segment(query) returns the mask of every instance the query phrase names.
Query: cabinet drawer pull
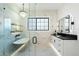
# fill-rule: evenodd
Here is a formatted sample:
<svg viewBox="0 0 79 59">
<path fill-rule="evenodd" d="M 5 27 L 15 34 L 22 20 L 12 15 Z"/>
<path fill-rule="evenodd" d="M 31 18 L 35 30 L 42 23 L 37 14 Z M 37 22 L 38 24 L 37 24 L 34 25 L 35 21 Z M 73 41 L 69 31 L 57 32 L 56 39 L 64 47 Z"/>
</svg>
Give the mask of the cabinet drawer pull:
<svg viewBox="0 0 79 59">
<path fill-rule="evenodd" d="M 58 45 L 61 46 L 61 44 Z"/>
<path fill-rule="evenodd" d="M 54 41 L 55 43 L 55 40 Z"/>
<path fill-rule="evenodd" d="M 60 39 L 59 41 L 61 41 Z"/>
<path fill-rule="evenodd" d="M 61 50 L 57 50 L 60 52 L 61 52 Z"/>
</svg>

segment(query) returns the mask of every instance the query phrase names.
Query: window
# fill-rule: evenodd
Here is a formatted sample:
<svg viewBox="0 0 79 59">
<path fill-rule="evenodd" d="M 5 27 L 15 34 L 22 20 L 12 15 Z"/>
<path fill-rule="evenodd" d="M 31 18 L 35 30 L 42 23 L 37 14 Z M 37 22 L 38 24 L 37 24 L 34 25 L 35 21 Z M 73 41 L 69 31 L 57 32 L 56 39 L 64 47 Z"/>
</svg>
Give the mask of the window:
<svg viewBox="0 0 79 59">
<path fill-rule="evenodd" d="M 28 23 L 29 27 L 28 25 L 29 29 L 29 30 L 34 31 L 45 31 L 49 30 L 49 18 L 29 18 L 28 21 L 29 25 Z"/>
<path fill-rule="evenodd" d="M 36 19 L 29 19 L 29 30 L 34 30 L 32 31 L 36 30 Z"/>
</svg>

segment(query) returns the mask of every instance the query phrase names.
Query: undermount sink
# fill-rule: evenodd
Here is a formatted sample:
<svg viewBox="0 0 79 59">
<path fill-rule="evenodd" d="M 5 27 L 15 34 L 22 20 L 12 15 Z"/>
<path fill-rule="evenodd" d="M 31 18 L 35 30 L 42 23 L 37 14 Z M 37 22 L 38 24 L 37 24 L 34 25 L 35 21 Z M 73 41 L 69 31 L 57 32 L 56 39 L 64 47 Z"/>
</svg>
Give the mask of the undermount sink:
<svg viewBox="0 0 79 59">
<path fill-rule="evenodd" d="M 57 35 L 56 37 L 61 37 L 61 35 Z"/>
<path fill-rule="evenodd" d="M 57 37 L 60 37 L 58 34 Z"/>
<path fill-rule="evenodd" d="M 24 44 L 28 42 L 29 40 L 29 38 L 23 38 L 18 40 L 14 42 L 12 43 L 14 44 Z"/>
</svg>

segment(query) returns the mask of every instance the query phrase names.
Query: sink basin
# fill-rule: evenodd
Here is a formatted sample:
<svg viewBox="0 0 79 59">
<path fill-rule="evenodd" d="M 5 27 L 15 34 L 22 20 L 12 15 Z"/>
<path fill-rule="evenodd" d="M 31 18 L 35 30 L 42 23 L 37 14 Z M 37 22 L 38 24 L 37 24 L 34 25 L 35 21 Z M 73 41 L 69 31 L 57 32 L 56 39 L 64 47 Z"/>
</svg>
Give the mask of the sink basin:
<svg viewBox="0 0 79 59">
<path fill-rule="evenodd" d="M 57 35 L 56 37 L 61 37 L 61 35 Z"/>
<path fill-rule="evenodd" d="M 56 36 L 59 37 L 61 36 Z"/>
<path fill-rule="evenodd" d="M 12 43 L 14 44 L 24 44 L 28 42 L 29 40 L 29 38 L 23 38 L 18 40 L 14 42 Z"/>
</svg>

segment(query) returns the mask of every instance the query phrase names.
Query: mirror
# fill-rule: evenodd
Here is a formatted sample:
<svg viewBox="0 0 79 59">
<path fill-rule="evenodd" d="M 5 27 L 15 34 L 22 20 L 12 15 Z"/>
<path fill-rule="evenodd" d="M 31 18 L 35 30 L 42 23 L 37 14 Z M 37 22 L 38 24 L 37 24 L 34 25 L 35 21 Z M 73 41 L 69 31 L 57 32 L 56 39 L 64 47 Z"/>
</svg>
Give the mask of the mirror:
<svg viewBox="0 0 79 59">
<path fill-rule="evenodd" d="M 62 19 L 59 20 L 59 32 L 64 33 L 70 33 L 70 15 L 66 15 L 68 16 L 62 18 Z"/>
<path fill-rule="evenodd" d="M 11 32 L 22 32 L 23 30 L 23 26 L 21 25 L 16 24 L 12 23 L 11 26 Z"/>
</svg>

